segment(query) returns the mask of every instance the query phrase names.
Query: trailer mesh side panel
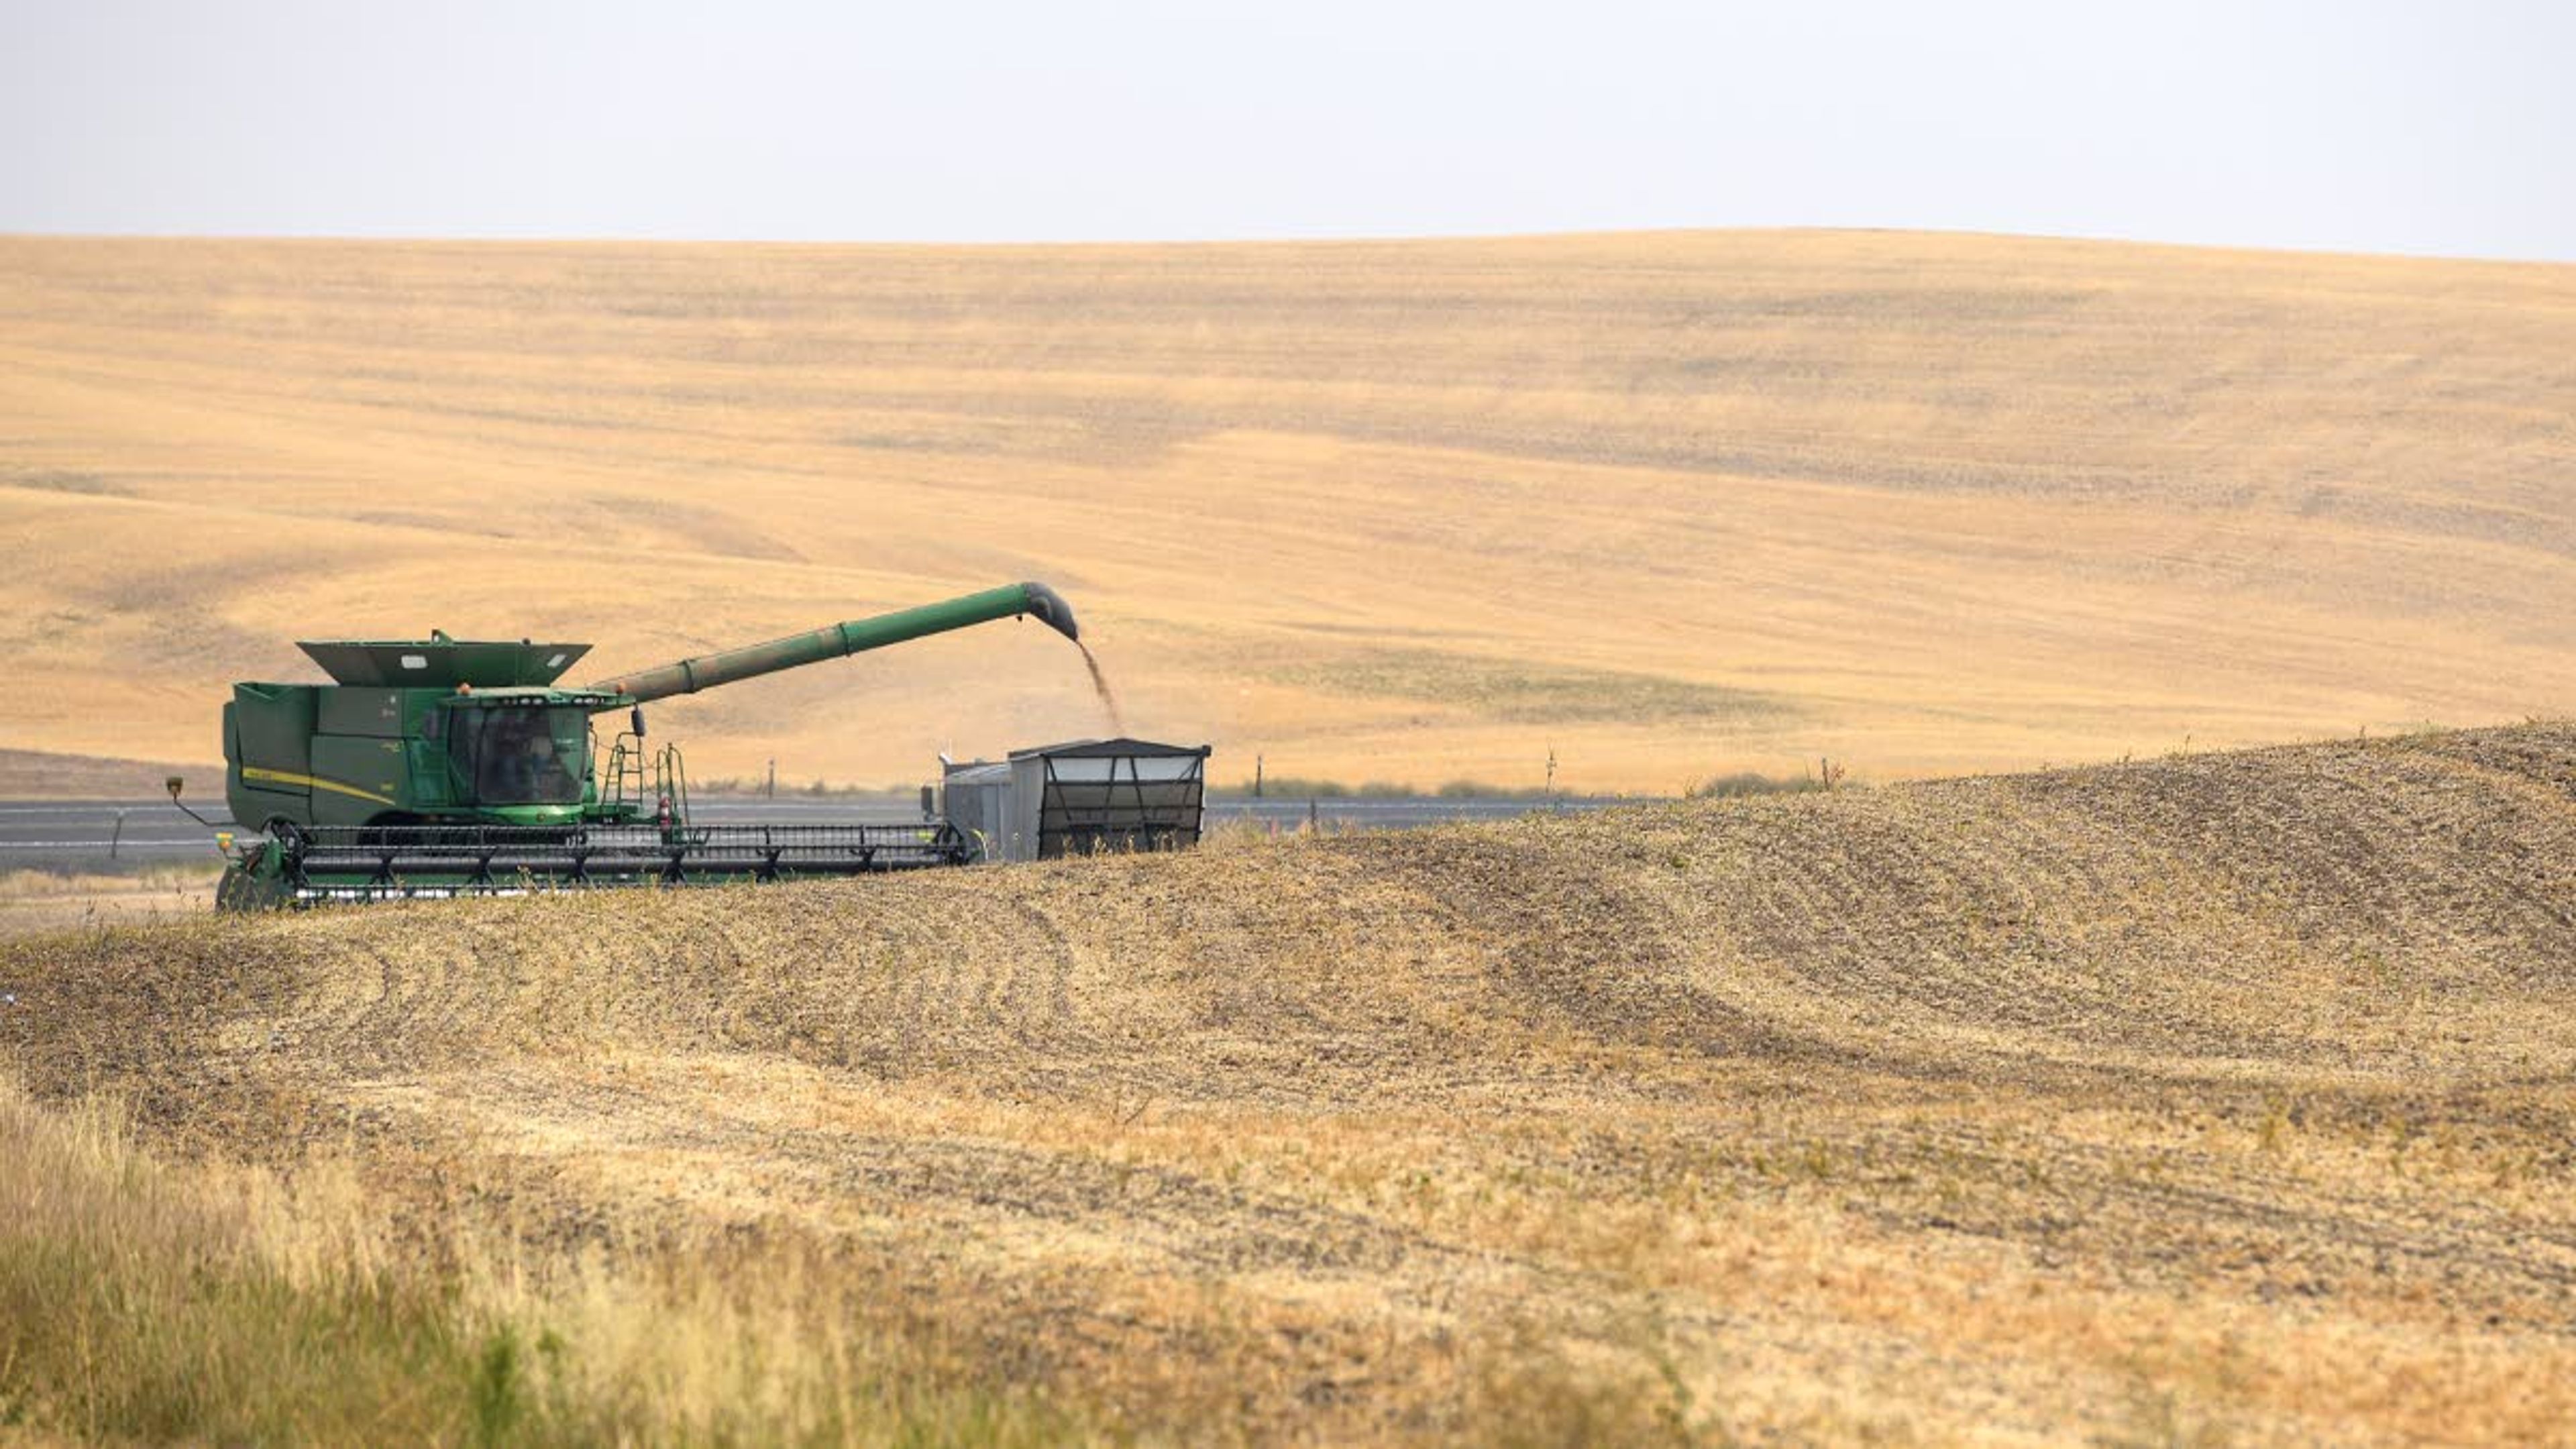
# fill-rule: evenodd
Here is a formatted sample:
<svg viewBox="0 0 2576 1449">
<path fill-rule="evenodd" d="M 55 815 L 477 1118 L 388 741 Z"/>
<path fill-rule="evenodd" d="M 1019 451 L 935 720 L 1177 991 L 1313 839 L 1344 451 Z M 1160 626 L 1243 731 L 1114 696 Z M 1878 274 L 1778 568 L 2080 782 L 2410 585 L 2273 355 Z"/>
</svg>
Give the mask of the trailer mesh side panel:
<svg viewBox="0 0 2576 1449">
<path fill-rule="evenodd" d="M 1166 755 L 1127 754 L 1084 757 L 1046 757 L 1037 852 L 1041 859 L 1108 851 L 1154 851 L 1186 848 L 1199 842 L 1203 813 L 1204 757 L 1191 753 Z"/>
</svg>

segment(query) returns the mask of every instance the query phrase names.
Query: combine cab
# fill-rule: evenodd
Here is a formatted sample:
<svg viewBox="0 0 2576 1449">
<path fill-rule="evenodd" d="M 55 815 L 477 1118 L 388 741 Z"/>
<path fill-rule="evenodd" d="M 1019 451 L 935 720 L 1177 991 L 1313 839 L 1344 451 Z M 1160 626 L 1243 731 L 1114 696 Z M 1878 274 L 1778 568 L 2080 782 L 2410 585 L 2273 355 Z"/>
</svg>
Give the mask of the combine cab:
<svg viewBox="0 0 2576 1449">
<path fill-rule="evenodd" d="M 965 862 L 968 843 L 944 821 L 880 825 L 691 824 L 685 770 L 676 746 L 647 750 L 642 704 L 963 627 L 1028 614 L 1078 641 L 1077 623 L 1061 596 L 1029 582 L 570 688 L 555 682 L 589 651 L 587 644 L 489 641 L 304 642 L 300 647 L 334 680 L 330 685 L 239 683 L 223 714 L 227 796 L 235 821 L 258 832 L 233 844 L 217 901 L 229 909 L 579 888 L 839 875 Z M 625 714 L 604 755 L 594 720 Z"/>
</svg>

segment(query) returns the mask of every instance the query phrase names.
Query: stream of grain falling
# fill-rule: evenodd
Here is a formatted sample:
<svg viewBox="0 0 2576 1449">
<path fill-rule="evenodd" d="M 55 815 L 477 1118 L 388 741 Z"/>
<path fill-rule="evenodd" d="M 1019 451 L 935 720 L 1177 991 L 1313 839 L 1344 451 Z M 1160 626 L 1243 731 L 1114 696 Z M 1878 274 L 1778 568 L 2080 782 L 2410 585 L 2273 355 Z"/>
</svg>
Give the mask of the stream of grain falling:
<svg viewBox="0 0 2576 1449">
<path fill-rule="evenodd" d="M 1119 703 L 1098 661 L 1087 646 L 1076 641 L 1090 675 L 1096 694 L 1110 721 L 1114 734 L 1123 737 L 1127 732 Z"/>
</svg>

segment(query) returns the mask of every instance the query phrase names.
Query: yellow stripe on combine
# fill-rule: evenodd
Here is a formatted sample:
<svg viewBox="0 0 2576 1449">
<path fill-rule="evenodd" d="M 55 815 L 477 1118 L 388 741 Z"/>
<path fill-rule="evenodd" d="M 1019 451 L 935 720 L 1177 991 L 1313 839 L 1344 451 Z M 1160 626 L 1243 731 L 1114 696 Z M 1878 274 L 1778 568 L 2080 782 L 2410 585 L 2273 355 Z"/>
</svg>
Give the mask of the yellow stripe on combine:
<svg viewBox="0 0 2576 1449">
<path fill-rule="evenodd" d="M 328 791 L 383 804 L 395 804 L 391 797 L 371 792 L 343 783 L 295 773 L 245 766 L 241 772 L 244 780 L 292 785 Z"/>
</svg>

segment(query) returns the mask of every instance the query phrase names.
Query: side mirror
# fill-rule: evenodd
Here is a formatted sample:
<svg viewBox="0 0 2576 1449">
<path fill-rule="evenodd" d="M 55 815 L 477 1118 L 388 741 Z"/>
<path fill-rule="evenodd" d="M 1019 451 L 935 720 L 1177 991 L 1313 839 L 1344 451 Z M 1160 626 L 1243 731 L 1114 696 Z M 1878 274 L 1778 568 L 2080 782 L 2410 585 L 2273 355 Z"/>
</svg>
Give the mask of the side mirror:
<svg viewBox="0 0 2576 1449">
<path fill-rule="evenodd" d="M 631 708 L 630 719 L 631 733 L 640 740 L 646 735 L 645 719 L 640 704 Z"/>
<path fill-rule="evenodd" d="M 184 782 L 182 777 L 173 775 L 165 778 L 164 784 L 175 807 L 187 816 L 210 829 L 216 828 L 214 824 L 183 803 L 180 798 Z"/>
</svg>

